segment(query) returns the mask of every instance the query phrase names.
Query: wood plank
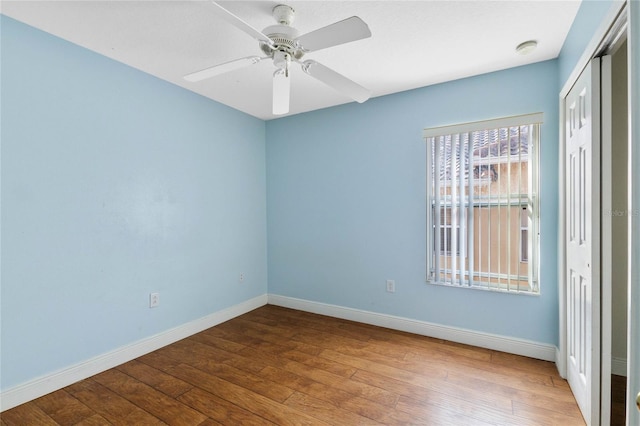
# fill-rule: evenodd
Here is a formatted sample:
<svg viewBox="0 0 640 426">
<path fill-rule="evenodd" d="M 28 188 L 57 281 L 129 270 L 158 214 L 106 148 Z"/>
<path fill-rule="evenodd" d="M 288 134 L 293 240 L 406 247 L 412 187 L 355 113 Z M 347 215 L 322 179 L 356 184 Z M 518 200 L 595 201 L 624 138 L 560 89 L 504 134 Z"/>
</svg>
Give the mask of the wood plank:
<svg viewBox="0 0 640 426">
<path fill-rule="evenodd" d="M 192 340 L 211 345 L 227 352 L 236 353 L 246 348 L 248 346 L 241 344 L 237 343 L 221 338 L 217 336 L 212 332 L 213 328 L 212 329 L 206 330 L 193 336 L 192 335 Z"/>
<path fill-rule="evenodd" d="M 105 418 L 98 414 L 94 414 L 94 415 L 83 420 L 75 424 L 74 426 L 110 426 L 113 424 L 105 419 Z"/>
<path fill-rule="evenodd" d="M 326 424 L 302 412 L 255 393 L 247 389 L 206 373 L 193 367 L 184 364 L 172 369 L 172 373 L 183 380 L 187 381 L 191 383 L 196 383 L 199 388 L 230 402 L 277 424 L 284 425 L 305 425 Z"/>
<path fill-rule="evenodd" d="M 87 406 L 92 409 L 112 424 L 130 424 L 155 426 L 165 424 L 158 419 L 135 405 L 128 400 L 91 379 L 87 379 L 65 388 L 69 393 Z"/>
<path fill-rule="evenodd" d="M 325 385 L 368 400 L 374 402 L 383 406 L 394 407 L 398 399 L 398 395 L 385 389 L 361 382 L 342 377 L 320 369 L 312 368 L 296 362 L 291 361 L 283 363 L 273 359 L 272 364 L 261 371 L 262 376 L 274 372 L 274 368 L 278 368 Z"/>
<path fill-rule="evenodd" d="M 406 364 L 399 367 L 394 366 L 392 362 L 384 359 L 382 364 L 376 356 L 376 361 L 372 361 L 369 356 L 361 352 L 360 355 L 365 355 L 364 357 L 349 355 L 333 350 L 325 349 L 320 355 L 321 357 L 355 367 L 361 370 L 373 372 L 389 377 L 415 384 L 419 384 L 427 378 L 437 378 L 444 379 L 447 374 L 446 370 L 434 367 L 426 363 L 418 366 L 415 368 L 422 372 L 422 377 L 414 371 L 408 368 Z"/>
<path fill-rule="evenodd" d="M 294 391 L 272 381 L 268 381 L 248 371 L 243 371 L 225 363 L 225 362 L 238 357 L 234 354 L 218 350 L 210 346 L 194 341 L 188 342 L 182 342 L 178 345 L 173 345 L 173 351 L 164 351 L 171 357 L 184 363 L 216 376 L 227 381 L 252 390 L 257 393 L 272 399 L 278 402 L 282 402 L 288 398 Z M 255 365 L 255 361 L 252 358 L 249 362 Z M 256 349 L 252 350 L 255 354 Z"/>
<path fill-rule="evenodd" d="M 417 385 L 397 380 L 374 373 L 360 370 L 352 378 L 377 387 L 383 388 L 402 396 L 410 397 L 419 402 L 425 402 L 432 398 L 434 393 L 445 395 L 454 398 L 461 398 L 469 401 L 473 401 L 487 407 L 495 409 L 505 413 L 512 413 L 512 400 L 508 397 L 465 387 L 447 381 L 443 379 L 420 380 Z"/>
<path fill-rule="evenodd" d="M 401 396 L 398 402 L 398 409 L 423 418 L 425 412 L 428 413 L 428 419 L 433 421 L 444 422 L 451 421 L 456 418 L 456 424 L 477 423 L 513 425 L 526 426 L 524 425 L 537 426 L 532 422 L 525 422 L 511 414 L 485 406 L 482 404 L 470 401 L 460 398 L 455 398 L 436 392 L 431 392 L 428 398 L 423 401 L 419 401 L 413 398 L 405 396 Z"/>
<path fill-rule="evenodd" d="M 246 371 L 255 371 L 251 368 L 255 363 L 254 359 L 261 359 L 259 365 L 263 365 L 269 363 L 273 366 L 278 366 L 290 371 L 324 384 L 340 389 L 357 396 L 361 396 L 365 398 L 384 405 L 391 406 L 395 405 L 397 397 L 389 392 L 360 382 L 351 381 L 343 377 L 321 369 L 311 368 L 307 365 L 303 365 L 299 363 L 291 361 L 283 361 L 282 357 L 285 354 L 279 354 L 282 356 L 275 356 L 269 352 L 265 353 L 254 348 L 246 348 L 247 358 L 241 358 L 236 357 L 232 362 L 234 366 Z M 197 367 L 211 373 L 216 373 L 216 371 L 210 368 L 203 368 L 203 365 L 193 364 Z M 247 387 L 247 385 L 216 374 L 216 375 L 234 383 Z M 330 365 L 335 368 L 336 363 L 323 362 L 322 365 Z M 218 365 L 213 368 L 220 369 L 225 368 Z M 351 375 L 356 369 L 349 368 Z M 270 386 L 268 390 L 273 391 L 273 386 Z M 266 369 L 263 366 L 261 370 Z M 261 376 L 266 377 L 262 373 Z"/>
<path fill-rule="evenodd" d="M 504 352 L 492 351 L 491 356 L 491 362 L 495 364 L 513 369 L 517 369 L 524 372 L 529 372 L 533 371 L 550 376 L 558 376 L 557 368 L 553 362 L 545 361 L 522 356 L 506 353 Z"/>
<path fill-rule="evenodd" d="M 299 339 L 300 329 L 294 329 L 290 331 L 282 332 L 282 329 L 261 325 L 251 321 L 244 321 L 239 323 L 241 332 L 247 336 L 257 338 L 264 341 L 276 344 L 288 350 L 294 350 L 313 355 L 317 355 L 323 349 L 317 345 L 315 341 L 308 342 L 304 342 Z"/>
<path fill-rule="evenodd" d="M 182 364 L 181 360 L 177 360 L 167 356 L 161 349 L 154 352 L 145 355 L 136 359 L 138 361 L 145 364 L 164 372 L 166 372 L 172 368 Z M 170 346 L 165 348 L 169 348 Z"/>
<path fill-rule="evenodd" d="M 584 426 L 585 422 L 579 412 L 572 415 L 551 410 L 547 410 L 538 406 L 534 406 L 518 401 L 514 401 L 514 414 L 518 417 L 533 422 L 537 425 L 545 425 L 554 426 L 558 425 L 567 426 Z"/>
<path fill-rule="evenodd" d="M 110 369 L 93 377 L 94 380 L 109 389 L 119 394 L 139 407 L 165 422 L 174 425 L 197 425 L 205 420 L 206 416 L 157 390 L 115 369 Z"/>
<path fill-rule="evenodd" d="M 548 388 L 549 392 L 544 392 L 544 389 L 529 387 L 514 387 L 494 381 L 480 379 L 460 373 L 450 373 L 447 377 L 447 381 L 458 384 L 458 385 L 479 390 L 491 395 L 498 395 L 510 398 L 515 402 L 522 402 L 539 407 L 539 408 L 556 412 L 574 414 L 579 413 L 579 409 L 572 394 L 567 390 L 562 394 L 555 391 L 559 388 Z"/>
<path fill-rule="evenodd" d="M 244 316 L 234 320 L 234 324 L 243 328 L 276 335 L 285 340 L 290 339 L 298 333 L 300 329 L 296 326 L 284 326 L 278 323 L 278 321 L 271 321 L 267 318 L 253 318 Z"/>
<path fill-rule="evenodd" d="M 27 425 L 50 426 L 56 426 L 59 424 L 55 421 L 43 411 L 33 402 L 29 402 L 2 413 L 2 421 L 8 426 L 22 426 Z"/>
<path fill-rule="evenodd" d="M 281 358 L 297 362 L 311 368 L 323 370 L 342 377 L 349 378 L 353 376 L 358 370 L 357 368 L 347 365 L 332 361 L 305 353 L 297 351 L 288 351 L 281 354 Z"/>
<path fill-rule="evenodd" d="M 553 388 L 554 385 L 550 375 L 533 371 L 528 371 L 524 372 L 510 367 L 497 365 L 490 362 L 482 362 L 465 357 L 451 356 L 443 358 L 416 353 L 409 353 L 406 360 L 420 363 L 429 360 L 430 364 L 441 367 L 455 365 L 455 371 L 459 372 L 461 371 L 477 377 L 490 378 L 496 381 L 500 381 L 515 386 L 523 386 L 538 385 L 547 388 Z"/>
<path fill-rule="evenodd" d="M 382 329 L 361 324 L 348 320 L 337 318 L 329 317 L 317 314 L 308 313 L 280 307 L 276 314 L 270 313 L 266 310 L 258 311 L 257 314 L 264 314 L 269 315 L 281 321 L 277 324 L 284 327 L 288 325 L 298 328 L 309 329 L 314 331 L 331 333 L 339 336 L 351 338 L 355 340 L 368 341 L 372 336 L 371 330 L 380 330 Z"/>
<path fill-rule="evenodd" d="M 281 403 L 291 396 L 293 390 L 274 381 L 263 378 L 265 377 L 248 373 L 226 364 L 221 364 L 207 359 L 203 359 L 194 364 L 195 367 L 205 372 L 237 385 L 251 390 L 255 393 L 264 396 L 277 402 Z"/>
<path fill-rule="evenodd" d="M 63 389 L 44 396 L 33 401 L 40 409 L 58 423 L 63 424 L 76 424 L 87 418 L 93 416 L 95 412 L 70 394 Z"/>
<path fill-rule="evenodd" d="M 178 400 L 213 419 L 222 423 L 252 426 L 272 426 L 275 424 L 270 421 L 217 396 L 198 388 L 194 388 L 179 397 Z"/>
<path fill-rule="evenodd" d="M 446 409 L 441 408 L 437 409 L 427 404 L 410 403 L 406 400 L 399 404 L 399 408 L 410 415 L 413 419 L 411 424 L 434 426 L 449 426 L 453 425 L 478 426 L 484 426 L 500 424 L 506 425 L 505 423 L 491 422 L 487 422 L 469 417 L 459 413 L 452 412 Z"/>
<path fill-rule="evenodd" d="M 264 342 L 260 339 L 244 335 L 240 332 L 238 330 L 234 325 L 228 322 L 217 326 L 210 330 L 208 334 L 213 335 L 237 344 L 247 346 L 253 346 Z"/>
<path fill-rule="evenodd" d="M 570 387 L 567 380 L 562 378 L 556 372 L 556 375 L 552 376 L 551 375 L 554 386 L 555 387 L 562 388 L 566 390 L 570 390 Z"/>
<path fill-rule="evenodd" d="M 275 367 L 300 376 L 344 391 L 348 393 L 368 399 L 382 405 L 393 407 L 397 399 L 397 395 L 380 388 L 375 387 L 361 382 L 351 380 L 343 376 L 334 374 L 330 371 L 316 368 L 283 358 L 284 354 L 279 356 L 253 349 L 247 349 L 246 357 L 237 356 L 232 360 L 228 361 L 239 369 L 250 372 L 256 372 L 259 376 L 266 377 L 265 372 L 269 372 L 268 367 Z M 259 371 L 254 371 L 252 367 L 257 357 L 261 360 L 260 365 L 263 366 Z M 273 381 L 280 381 L 277 378 Z"/>
<path fill-rule="evenodd" d="M 267 367 L 262 373 L 275 380 L 277 380 L 296 390 L 300 393 L 307 395 L 317 400 L 326 402 L 332 405 L 370 419 L 386 424 L 407 424 L 411 423 L 411 417 L 403 413 L 399 412 L 393 407 L 385 406 L 352 394 L 347 393 L 288 371 L 274 367 Z"/>
<path fill-rule="evenodd" d="M 331 339 L 332 336 L 339 339 L 348 339 L 349 341 L 365 343 L 370 337 L 359 332 L 353 331 L 346 328 L 340 328 L 342 325 L 350 323 L 347 321 L 313 314 L 309 315 L 305 313 L 301 316 L 296 315 L 290 318 L 286 321 L 278 324 L 279 327 L 289 330 L 295 330 L 296 334 L 293 338 L 301 337 L 300 334 L 324 336 L 323 339 Z M 306 342 L 312 345 L 318 344 L 313 339 Z M 289 312 L 285 316 L 291 315 Z"/>
<path fill-rule="evenodd" d="M 202 344 L 196 341 L 190 339 L 177 342 L 169 347 L 163 349 L 162 354 L 172 358 L 177 361 L 180 360 L 184 363 L 194 362 L 204 357 L 216 362 L 222 363 L 231 358 L 233 354 L 229 352 L 218 350 L 208 345 Z"/>
<path fill-rule="evenodd" d="M 117 367 L 118 370 L 128 375 L 173 398 L 176 398 L 194 387 L 194 386 L 137 360 L 133 360 Z"/>
<path fill-rule="evenodd" d="M 356 339 L 349 336 L 341 336 L 327 331 L 312 329 L 301 329 L 292 337 L 295 341 L 322 348 L 322 349 L 335 347 L 336 345 L 341 346 L 346 346 L 363 349 L 368 347 L 367 342 L 360 339 Z"/>
<path fill-rule="evenodd" d="M 240 367 L 237 366 L 239 359 L 243 360 L 245 356 L 238 356 L 245 350 L 254 351 L 254 349 L 246 346 L 242 346 L 242 349 L 230 351 L 226 350 L 228 341 L 210 336 L 200 336 L 196 341 L 204 345 L 208 346 L 210 351 L 217 351 L 225 354 L 225 359 L 223 362 L 227 364 L 246 371 L 254 373 L 258 372 L 267 365 L 262 360 L 255 356 L 252 357 L 252 363 L 239 362 L 242 364 L 247 364 Z"/>
<path fill-rule="evenodd" d="M 286 405 L 308 414 L 314 417 L 325 421 L 330 424 L 341 425 L 380 425 L 383 424 L 373 420 L 362 416 L 347 410 L 342 409 L 326 401 L 309 396 L 302 393 L 296 392 L 287 400 Z"/>
</svg>

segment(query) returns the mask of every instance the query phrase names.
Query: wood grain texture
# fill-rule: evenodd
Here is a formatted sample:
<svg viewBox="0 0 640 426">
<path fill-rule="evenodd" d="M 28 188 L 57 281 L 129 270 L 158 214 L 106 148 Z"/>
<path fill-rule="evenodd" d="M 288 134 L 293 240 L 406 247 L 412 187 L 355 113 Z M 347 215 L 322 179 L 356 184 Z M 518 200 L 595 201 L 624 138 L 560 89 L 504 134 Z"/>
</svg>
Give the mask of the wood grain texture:
<svg viewBox="0 0 640 426">
<path fill-rule="evenodd" d="M 329 317 L 268 305 L 112 369 L 0 414 L 0 426 L 27 425 L 261 425 L 584 425 L 572 393 L 552 363 Z"/>
</svg>

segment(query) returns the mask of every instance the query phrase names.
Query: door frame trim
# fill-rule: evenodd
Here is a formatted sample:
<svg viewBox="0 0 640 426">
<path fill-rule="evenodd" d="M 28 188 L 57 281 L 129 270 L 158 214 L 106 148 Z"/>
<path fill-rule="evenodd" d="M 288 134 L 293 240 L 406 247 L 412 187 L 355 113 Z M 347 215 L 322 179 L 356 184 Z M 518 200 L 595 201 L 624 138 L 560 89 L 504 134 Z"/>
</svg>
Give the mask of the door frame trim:
<svg viewBox="0 0 640 426">
<path fill-rule="evenodd" d="M 640 125 L 640 88 L 638 83 L 640 76 L 640 23 L 640 1 L 628 1 L 627 29 L 628 35 L 628 51 L 629 137 L 628 144 L 629 156 L 629 181 L 628 185 L 629 197 L 629 208 L 633 214 L 628 217 L 629 252 L 628 265 L 628 308 L 627 369 L 627 425 L 640 424 L 640 410 L 636 410 L 634 406 L 636 392 L 640 391 L 640 324 L 635 319 L 640 317 L 640 265 L 637 261 L 640 256 L 640 188 L 638 182 L 640 178 Z"/>
</svg>

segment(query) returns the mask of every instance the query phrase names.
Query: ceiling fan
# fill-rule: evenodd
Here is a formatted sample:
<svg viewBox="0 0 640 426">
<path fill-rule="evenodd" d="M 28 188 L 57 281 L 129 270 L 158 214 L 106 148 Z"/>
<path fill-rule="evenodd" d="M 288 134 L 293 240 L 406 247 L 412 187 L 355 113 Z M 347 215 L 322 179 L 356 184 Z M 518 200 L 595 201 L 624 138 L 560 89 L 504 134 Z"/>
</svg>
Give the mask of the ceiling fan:
<svg viewBox="0 0 640 426">
<path fill-rule="evenodd" d="M 291 25 L 295 15 L 294 9 L 286 5 L 275 5 L 272 14 L 278 23 L 259 31 L 215 2 L 212 2 L 214 12 L 220 17 L 257 40 L 262 51 L 266 56 L 249 56 L 204 69 L 184 76 L 187 81 L 196 82 L 258 63 L 266 59 L 272 59 L 276 69 L 273 75 L 273 115 L 281 115 L 289 112 L 290 90 L 290 69 L 292 61 L 298 63 L 304 72 L 340 92 L 360 103 L 366 101 L 372 95 L 369 90 L 331 69 L 313 60 L 301 60 L 306 53 L 370 37 L 371 33 L 367 25 L 361 18 L 354 16 L 302 35 Z"/>
</svg>

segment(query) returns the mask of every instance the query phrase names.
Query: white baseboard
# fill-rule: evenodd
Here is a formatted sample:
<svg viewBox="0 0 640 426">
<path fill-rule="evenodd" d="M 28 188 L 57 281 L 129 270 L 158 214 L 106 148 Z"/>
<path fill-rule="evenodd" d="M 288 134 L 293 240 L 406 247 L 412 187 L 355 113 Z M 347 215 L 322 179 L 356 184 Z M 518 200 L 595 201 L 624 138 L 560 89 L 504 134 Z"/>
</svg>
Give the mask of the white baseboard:
<svg viewBox="0 0 640 426">
<path fill-rule="evenodd" d="M 384 314 L 293 298 L 272 294 L 268 294 L 268 303 L 275 305 L 299 310 L 388 328 L 451 341 L 529 357 L 549 361 L 556 361 L 556 347 L 553 345 L 459 328 L 447 326 Z"/>
<path fill-rule="evenodd" d="M 4 411 L 104 371 L 202 331 L 267 304 L 268 298 L 265 294 L 203 317 L 142 340 L 133 343 L 69 367 L 14 387 L 0 393 L 0 412 Z"/>
<path fill-rule="evenodd" d="M 612 357 L 612 358 L 611 368 L 612 374 L 622 376 L 627 376 L 627 360 L 624 358 L 620 358 Z"/>
</svg>

